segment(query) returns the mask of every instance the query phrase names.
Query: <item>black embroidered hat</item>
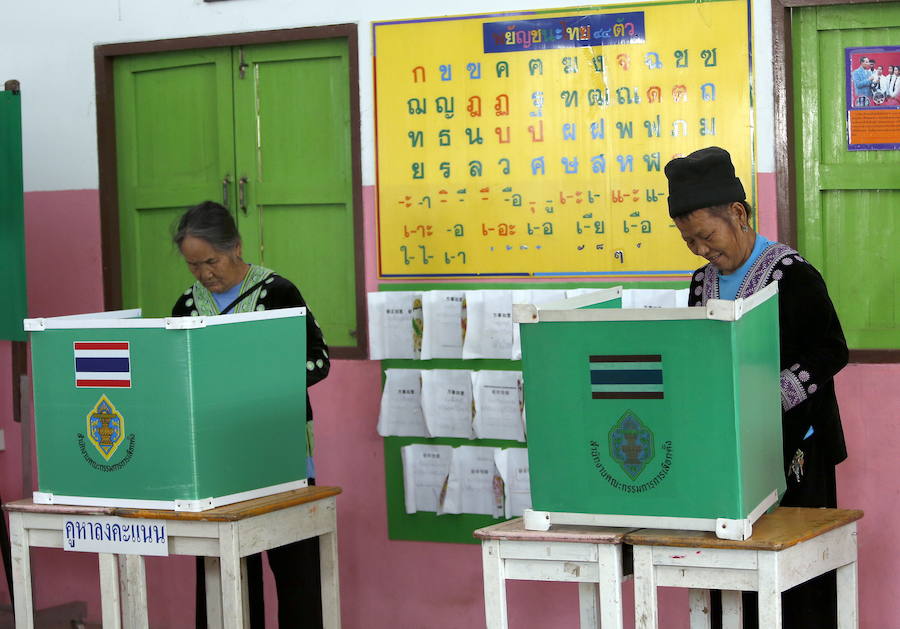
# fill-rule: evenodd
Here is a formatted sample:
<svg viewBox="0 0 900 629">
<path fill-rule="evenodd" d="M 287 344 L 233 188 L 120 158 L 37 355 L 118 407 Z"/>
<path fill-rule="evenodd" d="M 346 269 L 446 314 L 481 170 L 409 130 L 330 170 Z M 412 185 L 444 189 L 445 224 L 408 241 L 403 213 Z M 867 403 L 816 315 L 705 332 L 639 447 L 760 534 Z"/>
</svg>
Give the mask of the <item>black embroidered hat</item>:
<svg viewBox="0 0 900 629">
<path fill-rule="evenodd" d="M 735 170 L 728 152 L 721 148 L 713 146 L 698 150 L 685 157 L 671 160 L 664 168 L 669 184 L 669 193 L 668 200 L 670 217 L 674 218 L 695 210 L 747 199 L 740 179 L 735 174 Z"/>
</svg>

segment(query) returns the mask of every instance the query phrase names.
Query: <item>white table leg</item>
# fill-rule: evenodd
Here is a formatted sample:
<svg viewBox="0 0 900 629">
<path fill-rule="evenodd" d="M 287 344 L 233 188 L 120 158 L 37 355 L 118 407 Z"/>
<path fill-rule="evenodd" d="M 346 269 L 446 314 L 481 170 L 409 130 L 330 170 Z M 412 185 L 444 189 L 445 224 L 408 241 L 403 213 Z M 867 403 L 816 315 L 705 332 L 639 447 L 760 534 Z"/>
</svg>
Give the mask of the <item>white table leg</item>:
<svg viewBox="0 0 900 629">
<path fill-rule="evenodd" d="M 710 591 L 706 589 L 692 589 L 689 590 L 690 624 L 690 629 L 711 629 L 711 608 Z"/>
<path fill-rule="evenodd" d="M 221 523 L 219 540 L 220 552 L 222 603 L 222 611 L 223 625 L 225 629 L 243 629 L 246 625 L 243 598 L 241 559 L 239 555 L 239 549 L 237 527 L 232 523 Z"/>
<path fill-rule="evenodd" d="M 14 610 L 17 629 L 34 629 L 34 619 L 33 598 L 31 579 L 30 552 L 28 533 L 24 528 L 22 514 L 15 512 L 9 512 L 12 572 L 15 603 Z"/>
<path fill-rule="evenodd" d="M 601 607 L 599 598 L 600 594 L 600 589 L 598 584 L 594 583 L 579 583 L 579 601 L 580 629 L 601 629 L 599 612 Z"/>
<path fill-rule="evenodd" d="M 500 542 L 496 540 L 482 540 L 484 590 L 486 625 L 487 629 L 508 629 L 507 606 L 505 572 L 500 552 Z"/>
<path fill-rule="evenodd" d="M 858 629 L 858 586 L 857 561 L 853 562 L 837 569 L 837 597 L 838 629 Z"/>
<path fill-rule="evenodd" d="M 624 618 L 622 598 L 623 569 L 621 544 L 598 544 L 599 566 L 599 592 L 601 628 L 606 629 L 624 629 Z"/>
<path fill-rule="evenodd" d="M 335 528 L 330 532 L 319 536 L 321 592 L 324 629 L 339 629 L 341 624 L 340 615 L 340 606 L 337 535 Z"/>
<path fill-rule="evenodd" d="M 123 626 L 127 629 L 148 629 L 147 595 L 144 557 L 140 555 L 118 555 L 118 564 L 120 575 L 120 590 L 122 609 Z"/>
<path fill-rule="evenodd" d="M 122 629 L 119 568 L 117 555 L 108 553 L 99 553 L 100 583 L 102 618 L 103 629 Z"/>
<path fill-rule="evenodd" d="M 742 629 L 743 625 L 742 614 L 742 592 L 735 590 L 724 590 L 721 592 L 722 602 L 722 629 Z"/>
<path fill-rule="evenodd" d="M 782 603 L 778 564 L 778 553 L 774 551 L 761 551 L 757 553 L 758 559 L 758 592 L 759 626 L 769 629 L 782 629 Z"/>
<path fill-rule="evenodd" d="M 658 629 L 658 620 L 657 599 L 655 566 L 653 564 L 652 547 L 636 545 L 633 549 L 635 608 L 635 629 Z"/>
<path fill-rule="evenodd" d="M 222 606 L 221 571 L 221 563 L 218 557 L 204 557 L 204 572 L 203 577 L 205 581 L 207 619 L 207 627 L 214 629 L 223 629 Z"/>
</svg>

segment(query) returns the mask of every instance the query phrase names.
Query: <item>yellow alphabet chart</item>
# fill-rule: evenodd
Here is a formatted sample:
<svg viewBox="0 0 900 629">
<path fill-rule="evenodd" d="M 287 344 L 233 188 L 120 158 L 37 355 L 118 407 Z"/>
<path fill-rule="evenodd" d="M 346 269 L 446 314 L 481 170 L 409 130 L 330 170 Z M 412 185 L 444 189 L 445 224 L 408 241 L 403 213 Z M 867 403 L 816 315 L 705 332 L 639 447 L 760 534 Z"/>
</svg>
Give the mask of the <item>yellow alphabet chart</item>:
<svg viewBox="0 0 900 629">
<path fill-rule="evenodd" d="M 688 251 L 668 215 L 667 182 L 662 169 L 670 159 L 713 144 L 728 149 L 753 204 L 755 187 L 749 9 L 746 0 L 604 6 L 385 22 L 373 24 L 378 184 L 379 275 L 383 277 L 526 276 L 685 276 L 702 262 Z"/>
</svg>

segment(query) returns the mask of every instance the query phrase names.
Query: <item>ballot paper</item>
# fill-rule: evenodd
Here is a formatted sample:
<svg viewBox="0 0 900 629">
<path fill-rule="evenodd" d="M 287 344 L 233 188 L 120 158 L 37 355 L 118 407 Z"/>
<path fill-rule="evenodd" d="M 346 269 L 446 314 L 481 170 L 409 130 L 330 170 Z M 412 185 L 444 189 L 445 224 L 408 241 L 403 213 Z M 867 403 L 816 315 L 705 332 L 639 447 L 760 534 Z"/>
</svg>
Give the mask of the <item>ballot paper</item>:
<svg viewBox="0 0 900 629">
<path fill-rule="evenodd" d="M 518 371 L 481 370 L 472 372 L 472 386 L 475 412 L 473 423 L 475 438 L 525 441 L 523 413 L 524 406 L 522 373 Z"/>
<path fill-rule="evenodd" d="M 566 297 L 566 289 L 522 289 L 522 290 L 512 290 L 512 304 L 533 304 L 538 306 L 542 304 L 560 300 Z M 513 344 L 511 354 L 513 360 L 521 360 L 521 343 L 519 325 L 514 323 L 513 326 Z"/>
<path fill-rule="evenodd" d="M 423 334 L 421 359 L 446 358 L 462 358 L 462 350 L 466 327 L 466 308 L 464 291 L 437 290 L 424 292 L 422 296 L 423 314 Z"/>
<path fill-rule="evenodd" d="M 505 517 L 510 518 L 524 515 L 524 509 L 531 509 L 530 480 L 527 448 L 515 448 L 501 449 L 497 448 L 494 453 L 495 464 L 503 481 L 504 491 L 504 509 Z"/>
<path fill-rule="evenodd" d="M 385 374 L 385 380 L 382 395 L 377 430 L 380 436 L 429 437 L 422 409 L 421 390 L 421 371 L 416 369 L 386 369 Z"/>
<path fill-rule="evenodd" d="M 498 518 L 503 516 L 503 484 L 494 461 L 495 448 L 472 446 L 461 446 L 453 449 L 450 470 L 445 491 L 437 514 L 456 514 L 463 513 L 491 515 Z"/>
<path fill-rule="evenodd" d="M 676 308 L 676 291 L 672 289 L 624 289 L 622 296 L 622 308 Z"/>
<path fill-rule="evenodd" d="M 473 438 L 472 425 L 473 403 L 471 380 L 471 371 L 458 369 L 434 369 L 430 370 L 422 370 L 422 407 L 428 432 L 433 437 L 450 437 Z"/>
<path fill-rule="evenodd" d="M 437 512 L 450 469 L 453 450 L 452 446 L 419 444 L 411 444 L 401 448 L 401 456 L 403 465 L 404 493 L 406 513 L 410 514 L 419 511 Z"/>
<path fill-rule="evenodd" d="M 415 359 L 420 358 L 422 347 L 422 293 L 410 291 L 385 291 L 368 293 L 368 322 L 370 342 L 370 358 L 374 360 L 395 358 L 400 359 Z"/>
<path fill-rule="evenodd" d="M 462 355 L 463 359 L 510 359 L 512 355 L 513 334 L 512 311 L 512 290 L 474 290 L 466 292 L 467 323 Z"/>
</svg>

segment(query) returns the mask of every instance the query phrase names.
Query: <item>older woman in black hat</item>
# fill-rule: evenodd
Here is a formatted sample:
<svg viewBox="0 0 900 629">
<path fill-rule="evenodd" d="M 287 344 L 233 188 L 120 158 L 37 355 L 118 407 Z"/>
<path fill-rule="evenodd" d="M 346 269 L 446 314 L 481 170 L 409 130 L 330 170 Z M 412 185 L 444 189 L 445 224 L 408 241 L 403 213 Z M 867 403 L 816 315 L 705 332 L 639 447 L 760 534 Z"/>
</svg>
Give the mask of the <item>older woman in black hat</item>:
<svg viewBox="0 0 900 629">
<path fill-rule="evenodd" d="M 709 261 L 693 274 L 688 301 L 691 306 L 704 306 L 709 299 L 733 299 L 747 297 L 775 280 L 779 283 L 781 390 L 784 464 L 787 487 L 781 506 L 836 507 L 835 466 L 847 456 L 832 378 L 848 363 L 848 352 L 841 326 L 820 273 L 794 249 L 756 234 L 751 224 L 751 207 L 727 151 L 711 146 L 669 162 L 664 169 L 669 182 L 669 212 L 686 245 L 695 254 Z M 783 601 L 785 628 L 805 627 L 823 629 L 836 626 L 835 580 L 833 572 L 785 593 Z M 745 626 L 755 626 L 756 604 L 745 606 Z"/>
</svg>

